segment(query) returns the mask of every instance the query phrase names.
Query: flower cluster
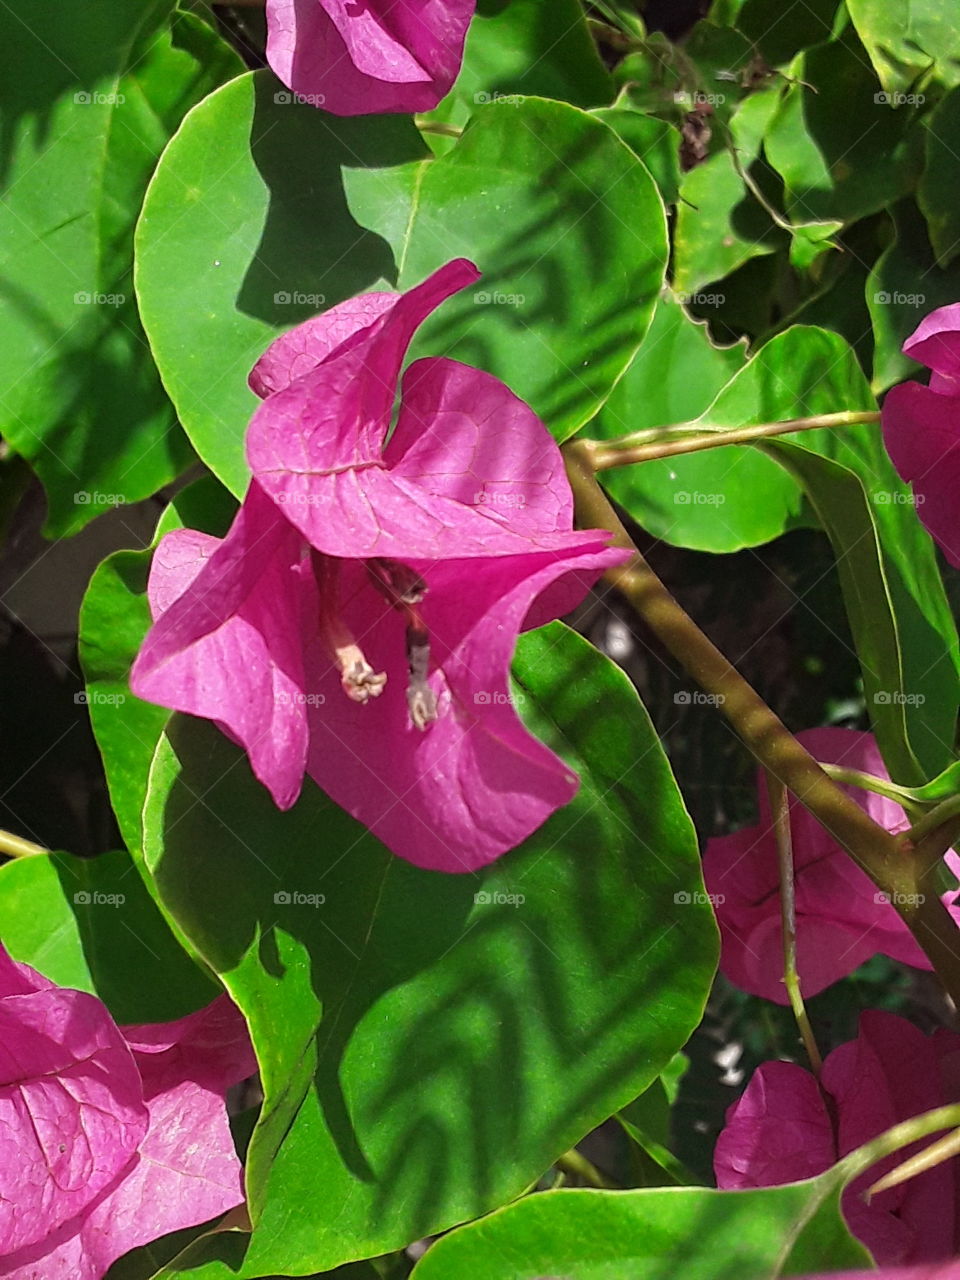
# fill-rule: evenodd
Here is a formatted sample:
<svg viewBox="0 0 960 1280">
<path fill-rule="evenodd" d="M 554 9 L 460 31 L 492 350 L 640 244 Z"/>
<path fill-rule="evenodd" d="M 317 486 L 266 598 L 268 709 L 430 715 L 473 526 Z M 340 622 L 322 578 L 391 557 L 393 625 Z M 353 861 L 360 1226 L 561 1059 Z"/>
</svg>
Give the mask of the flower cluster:
<svg viewBox="0 0 960 1280">
<path fill-rule="evenodd" d="M 94 996 L 58 987 L 27 966 L 16 962 L 0 946 L 0 1019 L 4 1043 L 0 1103 L 0 1200 L 17 1211 L 6 1213 L 0 1226 L 0 1271 L 10 1280 L 98 1280 L 118 1257 L 167 1233 L 215 1218 L 243 1202 L 241 1167 L 235 1151 L 224 1103 L 226 1089 L 256 1072 L 256 1064 L 242 1017 L 225 996 L 198 1012 L 168 1024 L 118 1027 L 103 1004 Z"/>
<path fill-rule="evenodd" d="M 403 375 L 399 417 L 391 432 L 391 417 L 402 361 L 417 326 L 445 298 L 479 278 L 473 264 L 457 259 L 405 294 L 376 293 L 348 301 L 306 322 L 276 340 L 252 370 L 250 385 L 263 400 L 249 426 L 245 448 L 254 479 L 225 539 L 188 530 L 169 533 L 156 551 L 149 587 L 154 624 L 132 670 L 132 688 L 145 699 L 218 722 L 247 752 L 254 772 L 283 810 L 295 803 L 306 771 L 337 802 L 401 856 L 425 868 L 470 871 L 517 845 L 573 796 L 579 781 L 567 766 L 524 728 L 509 692 L 509 668 L 518 632 L 556 618 L 576 605 L 604 568 L 625 558 L 602 531 L 573 532 L 572 496 L 558 448 L 534 412 L 497 379 L 447 358 L 418 359 Z M 477 493 L 511 496 L 511 504 L 474 501 Z"/>
</svg>

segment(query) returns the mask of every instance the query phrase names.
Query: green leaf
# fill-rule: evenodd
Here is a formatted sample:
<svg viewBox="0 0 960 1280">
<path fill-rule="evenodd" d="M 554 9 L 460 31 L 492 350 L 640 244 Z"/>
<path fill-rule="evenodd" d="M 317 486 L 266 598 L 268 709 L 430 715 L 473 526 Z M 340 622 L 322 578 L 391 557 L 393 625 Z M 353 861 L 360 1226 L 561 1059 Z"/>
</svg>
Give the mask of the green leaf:
<svg viewBox="0 0 960 1280">
<path fill-rule="evenodd" d="M 960 81 L 960 31 L 954 0 L 846 0 L 848 11 L 885 90 L 908 93 L 920 76 L 952 87 Z"/>
<path fill-rule="evenodd" d="M 241 76 L 212 95 L 190 113 L 164 153 L 148 191 L 137 232 L 137 296 L 154 357 L 186 431 L 201 458 L 237 497 L 244 493 L 249 475 L 243 452 L 244 432 L 257 400 L 245 381 L 254 362 L 281 330 L 376 284 L 394 272 L 390 250 L 383 240 L 359 227 L 347 208 L 343 190 L 347 170 L 396 164 L 424 155 L 425 147 L 409 118 L 386 116 L 339 119 L 292 100 L 268 72 Z"/>
<path fill-rule="evenodd" d="M 926 132 L 925 166 L 917 193 L 917 201 L 926 219 L 930 240 L 935 251 L 938 266 L 947 267 L 960 251 L 960 212 L 957 207 L 956 193 L 960 182 L 960 156 L 957 152 L 957 139 L 960 134 L 960 86 L 947 94 L 925 120 Z"/>
<path fill-rule="evenodd" d="M 904 378 L 926 378 L 924 367 L 901 353 L 902 343 L 917 327 L 925 315 L 940 306 L 955 303 L 960 296 L 960 262 L 955 258 L 945 270 L 936 265 L 925 222 L 912 201 L 904 199 L 892 211 L 896 238 L 877 260 L 866 282 L 866 300 L 873 326 L 875 349 L 872 385 L 877 394 Z"/>
<path fill-rule="evenodd" d="M 591 113 L 611 127 L 645 165 L 658 185 L 664 203 L 670 205 L 677 203 L 680 183 L 679 153 L 681 142 L 680 130 L 667 122 L 629 107 L 620 105 L 620 100 L 612 107 L 595 110 Z"/>
<path fill-rule="evenodd" d="M 483 1212 L 517 1195 L 597 1123 L 638 1095 L 665 1066 L 700 1018 L 716 960 L 716 928 L 703 892 L 695 836 L 651 724 L 625 676 L 575 634 L 558 623 L 522 638 L 515 669 L 528 722 L 582 776 L 580 795 L 522 846 L 474 877 L 423 872 L 395 857 L 311 785 L 291 812 L 279 813 L 237 749 L 211 723 L 176 717 L 157 751 L 145 813 L 145 855 L 166 910 L 220 975 L 250 1021 L 266 1091 L 263 1114 L 247 1155 L 250 1210 L 257 1227 L 239 1277 L 312 1270 L 387 1251 Z"/>
<path fill-rule="evenodd" d="M 125 852 L 114 852 L 91 858 L 79 858 L 61 852 L 15 859 L 0 868 L 0 936 L 7 951 L 18 961 L 29 964 L 58 985 L 98 994 L 119 1023 L 166 1021 L 185 1015 L 213 999 L 220 989 L 193 964 L 175 940 Z"/>
<path fill-rule="evenodd" d="M 831 39 L 838 12 L 843 6 L 836 0 L 805 0 L 804 6 L 784 7 L 781 0 L 745 0 L 733 24 L 752 44 L 766 62 L 775 67 L 784 65 L 802 50 Z"/>
<path fill-rule="evenodd" d="M 452 90 L 435 111 L 427 114 L 424 120 L 463 127 L 473 112 L 502 96 L 529 95 L 558 99 L 580 107 L 592 107 L 609 101 L 613 93 L 612 81 L 600 61 L 596 46 L 589 33 L 580 0 L 554 0 L 546 7 L 541 0 L 481 0 L 468 32 L 460 74 Z"/>
<path fill-rule="evenodd" d="M 812 431 L 765 441 L 761 447 L 797 477 L 833 545 L 851 629 L 862 671 L 867 705 L 882 753 L 893 778 L 908 785 L 918 783 L 943 767 L 951 759 L 960 689 L 960 659 L 956 629 L 938 570 L 934 545 L 917 517 L 909 488 L 899 479 L 885 451 L 878 425 Z M 818 365 L 847 386 L 847 393 L 836 397 L 835 408 L 869 408 L 871 398 L 852 352 L 839 337 L 820 330 L 797 327 L 772 340 L 758 355 L 791 337 L 799 360 L 802 352 L 812 369 Z"/>
<path fill-rule="evenodd" d="M 730 1192 L 696 1188 L 680 1188 L 625 1191 L 562 1190 L 531 1195 L 434 1243 L 413 1271 L 416 1280 L 542 1280 L 546 1275 L 580 1280 L 673 1280 L 680 1275 L 696 1280 L 767 1280 L 827 1268 L 868 1266 L 870 1256 L 850 1235 L 840 1215 L 841 1177 L 833 1169 L 817 1179 L 776 1188 Z"/>
<path fill-rule="evenodd" d="M 214 86 L 241 69 L 238 59 L 207 25 L 187 14 L 171 14 L 173 0 L 101 0 L 63 4 L 48 0 L 13 0 L 4 7 L 0 93 L 4 130 L 0 150 L 0 277 L 0 379 L 4 386 L 0 433 L 30 462 L 46 486 L 49 535 L 71 534 L 109 506 L 146 497 L 171 480 L 191 457 L 149 357 L 131 287 L 133 223 L 158 156 L 187 109 Z"/>
<path fill-rule="evenodd" d="M 390 239 L 399 265 L 399 287 L 407 288 L 453 257 L 464 256 L 476 262 L 484 274 L 476 289 L 453 297 L 423 327 L 413 345 L 413 355 L 443 353 L 493 373 L 533 406 L 559 440 L 566 439 L 597 412 L 632 359 L 647 328 L 662 284 L 667 258 L 665 212 L 655 183 L 630 148 L 596 117 L 565 104 L 526 97 L 519 105 L 492 103 L 476 114 L 455 149 L 442 158 L 387 173 L 350 172 L 347 176 L 348 201 L 358 221 Z"/>
<path fill-rule="evenodd" d="M 649 461 L 599 473 L 604 488 L 643 527 L 670 544 L 709 550 L 726 550 L 764 540 L 772 522 L 779 530 L 785 495 L 796 490 L 769 461 L 750 449 L 722 449 Z M 635 431 L 670 426 L 697 419 L 746 360 L 743 345 L 723 349 L 711 345 L 705 325 L 692 323 L 679 302 L 664 298 L 641 350 L 599 416 L 588 427 L 590 435 L 609 440 Z M 772 513 L 765 523 L 761 513 L 769 505 Z"/>
<path fill-rule="evenodd" d="M 719 281 L 752 258 L 774 252 L 784 240 L 784 234 L 747 190 L 729 152 L 723 149 L 708 157 L 706 161 L 687 172 L 682 181 L 677 216 L 674 252 L 674 288 L 692 295 L 712 282 Z"/>
<path fill-rule="evenodd" d="M 850 33 L 843 39 L 811 48 L 792 65 L 791 83 L 782 96 L 780 107 L 763 140 L 768 161 L 783 179 L 786 211 L 792 223 L 847 224 L 885 207 L 912 188 L 920 172 L 919 132 L 910 128 L 916 113 L 911 109 L 893 107 L 877 86 L 854 35 Z"/>
</svg>

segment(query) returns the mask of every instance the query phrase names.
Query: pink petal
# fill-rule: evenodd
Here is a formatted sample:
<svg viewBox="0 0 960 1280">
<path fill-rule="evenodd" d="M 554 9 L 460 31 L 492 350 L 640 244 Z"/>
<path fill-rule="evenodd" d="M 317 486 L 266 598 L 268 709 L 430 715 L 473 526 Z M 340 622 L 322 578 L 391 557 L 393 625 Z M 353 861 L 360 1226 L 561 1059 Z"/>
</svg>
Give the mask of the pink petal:
<svg viewBox="0 0 960 1280">
<path fill-rule="evenodd" d="M 934 375 L 930 383 L 933 390 L 947 394 L 960 394 L 960 303 L 938 308 L 926 316 L 915 331 L 903 344 L 904 353 L 932 370 Z"/>
<path fill-rule="evenodd" d="M 189 1081 L 221 1096 L 233 1085 L 257 1073 L 257 1065 L 245 1020 L 228 996 L 224 994 L 202 1009 L 173 1022 L 123 1027 L 122 1031 L 140 1071 L 147 1096 Z"/>
<path fill-rule="evenodd" d="M 879 1270 L 820 1273 L 815 1276 L 806 1276 L 800 1280 L 960 1280 L 960 1261 L 948 1261 L 934 1265 L 902 1268 L 892 1268 L 884 1267 Z"/>
<path fill-rule="evenodd" d="M 943 394 L 914 382 L 908 382 L 890 389 L 883 406 L 882 419 L 884 443 L 897 470 L 903 479 L 911 484 L 917 499 L 917 513 L 953 565 L 960 567 L 960 396 Z"/>
<path fill-rule="evenodd" d="M 424 491 L 476 508 L 516 530 L 536 534 L 573 529 L 573 498 L 558 445 L 533 410 L 493 376 L 447 358 L 433 358 L 416 361 L 404 374 L 400 417 L 383 456 L 394 475 L 416 482 Z"/>
<path fill-rule="evenodd" d="M 250 466 L 265 491 L 280 502 L 288 491 L 284 478 L 290 473 L 316 480 L 347 468 L 383 466 L 381 456 L 389 424 L 403 357 L 418 326 L 447 298 L 480 277 L 476 267 L 463 258 L 447 263 L 420 285 L 397 298 L 374 322 L 355 332 L 324 358 L 323 362 L 271 396 L 255 412 L 247 432 L 246 451 Z M 269 365 L 271 386 L 278 371 Z M 281 350 L 279 364 L 287 359 L 286 351 Z"/>
<path fill-rule="evenodd" d="M 824 1172 L 836 1162 L 837 1155 L 830 1119 L 821 1093 L 813 1076 L 798 1065 L 772 1061 L 763 1064 L 756 1070 L 741 1098 L 728 1109 L 725 1126 L 717 1141 L 714 1157 L 714 1167 L 718 1187 L 725 1190 L 774 1186 L 815 1176 Z"/>
<path fill-rule="evenodd" d="M 267 60 L 281 80 L 296 92 L 336 115 L 392 112 L 431 111 L 451 87 L 459 71 L 466 33 L 476 0 L 374 0 L 267 0 Z"/>
<path fill-rule="evenodd" d="M 862 1014 L 857 1040 L 841 1046 L 827 1057 L 820 1083 L 834 1098 L 838 1120 L 838 1146 L 841 1157 L 895 1124 L 947 1103 L 939 1068 L 943 1040 L 939 1044 L 901 1017 L 873 1009 Z M 945 1163 L 865 1202 L 861 1193 L 873 1182 L 922 1147 L 923 1143 L 906 1148 L 876 1164 L 849 1187 L 844 1196 L 844 1213 L 852 1229 L 882 1265 L 935 1260 L 952 1254 L 955 1223 L 955 1162 Z M 960 1046 L 960 1037 L 953 1036 L 954 1044 Z"/>
<path fill-rule="evenodd" d="M 509 691 L 508 672 L 518 632 L 532 601 L 561 576 L 575 574 L 583 593 L 607 565 L 622 559 L 622 553 L 597 544 L 559 558 L 543 555 L 477 562 L 411 565 L 426 576 L 430 588 L 421 610 L 430 633 L 433 672 L 429 681 L 438 698 L 439 718 L 422 733 L 410 724 L 404 692 L 407 678 L 403 620 L 366 585 L 359 567 L 344 579 L 345 617 L 372 665 L 388 675 L 385 691 L 375 702 L 359 707 L 344 696 L 327 657 L 315 648 L 310 660 L 311 688 L 324 692 L 324 704 L 311 713 L 311 745 L 308 771 L 336 802 L 369 828 L 396 853 L 419 866 L 446 871 L 472 871 L 520 843 L 575 794 L 578 779 L 566 765 L 526 730 L 516 713 Z"/>
<path fill-rule="evenodd" d="M 0 1218 L 0 1255 L 28 1247 L 45 1236 L 51 1223 L 71 1218 L 86 1208 L 117 1176 L 134 1154 L 148 1126 L 139 1074 L 124 1040 L 101 1002 L 89 994 L 49 986 L 29 994 L 6 995 L 0 1001 L 0 1202 L 17 1208 Z"/>
<path fill-rule="evenodd" d="M 317 615 L 316 588 L 308 565 L 301 565 L 302 541 L 278 510 L 253 484 L 226 538 L 221 541 L 188 530 L 168 534 L 155 554 L 149 589 L 154 614 L 166 606 L 148 635 L 131 672 L 131 687 L 138 696 L 176 710 L 216 720 L 247 750 L 255 775 L 267 786 L 280 808 L 289 808 L 300 793 L 307 751 L 307 725 L 303 702 L 302 632 Z"/>
<path fill-rule="evenodd" d="M 892 905 L 884 900 L 868 877 L 794 798 L 790 805 L 795 870 L 798 966 L 803 993 L 809 998 L 854 970 L 878 952 L 919 968 L 930 968 L 929 962 Z M 715 897 L 722 941 L 721 969 L 738 987 L 778 1003 L 788 1003 L 782 980 L 783 965 L 777 851 L 770 820 L 766 787 L 758 777 L 761 823 L 733 834 L 708 841 L 703 863 L 707 890 Z M 841 729 L 823 729 L 801 733 L 798 738 L 818 760 L 887 777 L 873 735 Z M 852 787 L 843 789 L 887 830 L 902 831 L 908 824 L 903 809 L 892 800 Z"/>
<path fill-rule="evenodd" d="M 348 300 L 304 322 L 280 336 L 267 349 L 254 366 L 248 380 L 253 392 L 263 398 L 285 389 L 290 383 L 312 371 L 347 340 L 369 326 L 392 308 L 402 295 L 382 292 L 362 295 Z"/>
<path fill-rule="evenodd" d="M 3 1259 L 5 1277 L 13 1280 L 100 1280 L 117 1258 L 170 1232 L 209 1221 L 243 1202 L 242 1170 L 234 1148 L 222 1096 L 187 1081 L 148 1100 L 149 1127 L 136 1156 L 111 1187 L 104 1191 L 88 1210 L 60 1226 L 42 1242 Z"/>
</svg>

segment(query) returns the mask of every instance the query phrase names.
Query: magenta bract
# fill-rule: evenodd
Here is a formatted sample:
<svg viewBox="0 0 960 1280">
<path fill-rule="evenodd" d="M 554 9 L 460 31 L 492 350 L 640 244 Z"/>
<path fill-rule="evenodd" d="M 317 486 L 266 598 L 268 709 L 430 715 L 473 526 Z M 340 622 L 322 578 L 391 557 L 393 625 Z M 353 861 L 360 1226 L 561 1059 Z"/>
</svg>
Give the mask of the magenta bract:
<svg viewBox="0 0 960 1280">
<path fill-rule="evenodd" d="M 193 1015 L 168 1024 L 119 1029 L 102 1003 L 94 996 L 56 986 L 27 966 L 14 962 L 0 946 L 0 1197 L 8 1210 L 0 1220 L 0 1271 L 12 1280 L 99 1280 L 118 1257 L 167 1233 L 212 1219 L 243 1202 L 241 1167 L 233 1146 L 224 1100 L 226 1089 L 257 1070 L 243 1018 L 225 996 Z"/>
<path fill-rule="evenodd" d="M 450 293 L 477 279 L 476 268 L 463 260 L 450 263 L 406 295 L 373 295 L 338 306 L 278 339 L 254 367 L 250 384 L 264 399 L 248 427 L 247 455 L 255 477 L 231 529 L 223 540 L 188 530 L 167 535 L 156 552 L 149 591 L 155 622 L 131 674 L 135 693 L 163 705 L 216 720 L 247 751 L 254 772 L 282 809 L 295 803 L 306 771 L 342 806 L 400 855 L 421 866 L 448 871 L 470 871 L 517 845 L 577 791 L 577 776 L 522 726 L 508 680 L 517 634 L 572 609 L 606 566 L 625 559 L 601 531 L 574 532 L 571 494 L 559 450 L 534 412 L 494 377 L 446 358 L 418 360 L 404 374 L 399 417 L 391 434 L 391 415 L 404 354 L 418 324 Z"/>
<path fill-rule="evenodd" d="M 919 516 L 953 565 L 960 567 L 960 304 L 955 304 L 932 311 L 903 345 L 903 352 L 932 370 L 928 387 L 910 380 L 889 390 L 882 408 L 882 426 L 885 445 L 901 477 L 912 485 Z"/>
<path fill-rule="evenodd" d="M 932 967 L 893 906 L 799 802 L 790 797 L 790 816 L 795 868 L 798 967 L 803 995 L 811 997 L 879 953 L 921 969 Z M 721 971 L 740 989 L 779 1003 L 788 1003 L 784 985 L 778 860 L 766 788 L 761 775 L 758 779 L 760 822 L 733 834 L 709 840 L 703 861 L 707 890 L 713 896 L 721 932 Z M 872 734 L 829 728 L 802 732 L 797 737 L 817 759 L 887 778 L 886 770 Z M 876 822 L 893 833 L 910 825 L 901 807 L 887 798 L 855 788 L 844 789 Z M 945 903 L 958 914 L 956 891 L 944 896 Z M 946 859 L 954 871 L 960 862 L 952 852 Z"/>
<path fill-rule="evenodd" d="M 857 1039 L 838 1047 L 827 1057 L 818 1082 L 803 1067 L 783 1062 L 766 1062 L 755 1072 L 744 1094 L 727 1112 L 726 1125 L 717 1142 L 714 1161 L 718 1186 L 723 1190 L 779 1185 L 823 1173 L 841 1158 L 894 1125 L 959 1099 L 960 1035 L 943 1029 L 928 1037 L 906 1020 L 880 1010 L 862 1013 Z M 958 1170 L 954 1158 L 866 1201 L 862 1192 L 918 1148 L 908 1147 L 878 1163 L 846 1188 L 841 1206 L 849 1227 L 882 1266 L 942 1261 L 954 1257 L 957 1222 Z"/>
<path fill-rule="evenodd" d="M 460 68 L 465 38 L 477 0 L 267 0 L 267 60 L 281 81 L 312 104 L 341 116 L 394 112 L 411 113 L 433 110 L 453 85 Z"/>
</svg>

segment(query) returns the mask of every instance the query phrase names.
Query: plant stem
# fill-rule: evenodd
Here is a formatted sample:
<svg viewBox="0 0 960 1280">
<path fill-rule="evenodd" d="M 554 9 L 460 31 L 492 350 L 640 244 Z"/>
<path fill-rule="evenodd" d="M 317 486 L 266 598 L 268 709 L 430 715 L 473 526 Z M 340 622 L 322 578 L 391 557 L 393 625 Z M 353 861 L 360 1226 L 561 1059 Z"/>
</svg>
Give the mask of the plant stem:
<svg viewBox="0 0 960 1280">
<path fill-rule="evenodd" d="M 759 764 L 781 782 L 890 898 L 931 961 L 955 1004 L 960 1008 L 960 935 L 939 896 L 918 891 L 924 875 L 909 838 L 887 832 L 836 784 L 679 605 L 632 542 L 593 475 L 591 451 L 574 442 L 563 448 L 581 527 L 610 529 L 614 544 L 632 551 L 630 562 L 607 571 L 604 578 L 618 588 L 658 638 L 705 691 L 713 695 L 717 705 Z"/>
<path fill-rule="evenodd" d="M 574 1148 L 558 1158 L 555 1163 L 557 1167 L 566 1173 L 577 1177 L 582 1181 L 593 1187 L 610 1190 L 620 1189 L 617 1184 L 609 1179 L 589 1160 Z"/>
<path fill-rule="evenodd" d="M 834 781 L 872 792 L 890 799 L 901 805 L 909 813 L 915 813 L 919 819 L 926 811 L 909 790 L 889 780 L 855 769 L 822 762 L 821 767 Z"/>
<path fill-rule="evenodd" d="M 788 792 L 784 785 L 767 770 L 765 774 L 771 807 L 779 863 L 781 911 L 784 965 L 784 982 L 792 1010 L 814 1074 L 819 1075 L 823 1064 L 803 1000 L 797 962 L 795 881 Z"/>
<path fill-rule="evenodd" d="M 47 854 L 49 850 L 35 843 L 4 830 L 0 830 L 0 854 L 14 858 Z"/>
<path fill-rule="evenodd" d="M 917 820 L 907 833 L 913 842 L 917 843 L 955 817 L 960 814 L 960 795 L 947 798 Z"/>
<path fill-rule="evenodd" d="M 735 428 L 712 427 L 700 421 L 667 428 L 660 428 L 628 435 L 612 441 L 580 440 L 576 445 L 589 456 L 593 472 L 631 464 L 734 444 L 744 444 L 759 439 L 809 430 L 878 423 L 880 416 L 878 411 L 862 411 L 819 415 L 780 422 L 753 424 Z"/>
</svg>

